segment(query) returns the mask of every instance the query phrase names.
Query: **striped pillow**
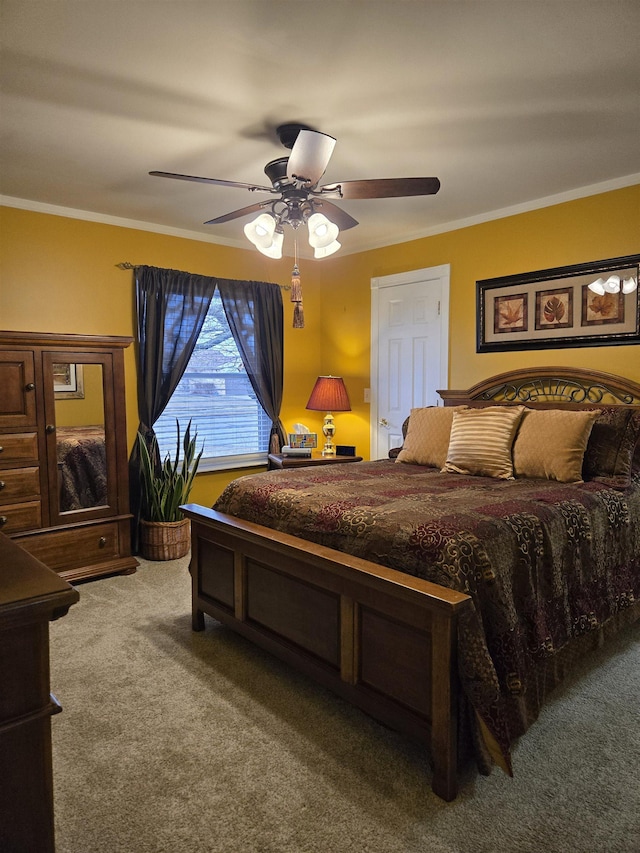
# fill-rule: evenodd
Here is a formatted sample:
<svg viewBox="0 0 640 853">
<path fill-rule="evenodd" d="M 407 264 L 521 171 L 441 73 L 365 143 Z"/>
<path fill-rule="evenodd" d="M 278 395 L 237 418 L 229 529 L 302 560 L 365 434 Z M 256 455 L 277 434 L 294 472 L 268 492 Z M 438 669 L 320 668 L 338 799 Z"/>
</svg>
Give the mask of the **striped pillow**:
<svg viewBox="0 0 640 853">
<path fill-rule="evenodd" d="M 514 479 L 512 449 L 514 440 L 525 406 L 506 406 L 463 410 L 454 414 L 446 462 L 442 471 L 486 476 L 504 479 Z"/>
</svg>

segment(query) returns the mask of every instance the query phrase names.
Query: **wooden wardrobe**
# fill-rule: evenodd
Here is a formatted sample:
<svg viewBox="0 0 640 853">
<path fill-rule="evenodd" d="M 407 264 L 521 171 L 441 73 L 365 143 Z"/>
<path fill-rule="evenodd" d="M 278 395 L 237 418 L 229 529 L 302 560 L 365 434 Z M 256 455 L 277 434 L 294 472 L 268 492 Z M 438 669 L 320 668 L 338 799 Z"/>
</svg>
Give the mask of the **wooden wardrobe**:
<svg viewBox="0 0 640 853">
<path fill-rule="evenodd" d="M 124 380 L 124 349 L 131 344 L 132 338 L 0 331 L 0 530 L 68 581 L 136 571 L 137 561 L 131 556 L 127 445 Z"/>
</svg>

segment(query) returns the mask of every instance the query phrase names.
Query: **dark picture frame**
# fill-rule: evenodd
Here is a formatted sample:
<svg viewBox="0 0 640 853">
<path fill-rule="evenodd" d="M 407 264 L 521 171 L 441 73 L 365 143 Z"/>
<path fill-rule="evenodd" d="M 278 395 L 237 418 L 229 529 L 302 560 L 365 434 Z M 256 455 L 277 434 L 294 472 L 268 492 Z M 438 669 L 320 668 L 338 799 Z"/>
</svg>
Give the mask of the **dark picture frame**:
<svg viewBox="0 0 640 853">
<path fill-rule="evenodd" d="M 507 334 L 519 331 L 528 331 L 528 293 L 516 293 L 502 296 L 496 297 L 494 304 L 493 314 L 494 320 L 494 334 Z"/>
<path fill-rule="evenodd" d="M 640 344 L 640 286 L 628 294 L 620 293 L 599 295 L 590 290 L 588 285 L 598 279 L 616 275 L 625 280 L 633 276 L 638 283 L 640 254 L 627 256 L 476 281 L 477 313 L 476 321 L 477 339 L 476 352 L 487 352 L 611 345 Z"/>
<path fill-rule="evenodd" d="M 54 389 L 54 395 L 56 399 L 84 399 L 85 395 L 84 390 L 84 380 L 83 367 L 81 364 L 69 363 L 53 363 Z"/>
</svg>

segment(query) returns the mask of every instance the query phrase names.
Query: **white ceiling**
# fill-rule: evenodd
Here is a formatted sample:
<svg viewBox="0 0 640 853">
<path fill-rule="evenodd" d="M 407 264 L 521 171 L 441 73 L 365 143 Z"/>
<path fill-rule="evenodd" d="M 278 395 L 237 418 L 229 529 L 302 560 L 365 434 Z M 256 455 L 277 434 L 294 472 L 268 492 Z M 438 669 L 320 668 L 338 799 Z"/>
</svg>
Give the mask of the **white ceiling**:
<svg viewBox="0 0 640 853">
<path fill-rule="evenodd" d="M 115 217 L 230 245 L 248 246 L 241 229 L 247 218 L 216 226 L 203 226 L 206 220 L 260 200 L 248 191 L 149 177 L 150 169 L 269 185 L 262 169 L 268 161 L 287 154 L 272 132 L 277 124 L 297 119 L 338 138 L 324 182 L 364 178 L 438 176 L 443 186 L 435 197 L 339 202 L 361 225 L 341 235 L 344 253 L 402 241 L 491 217 L 496 212 L 513 212 L 640 181 L 640 1 L 532 0 L 431 2 L 427 0 L 253 0 L 169 2 L 165 0 L 1 0 L 1 70 L 0 193 L 5 203 L 45 210 L 51 205 L 88 213 L 88 218 Z M 291 231 L 285 235 L 285 250 L 292 249 Z"/>
</svg>

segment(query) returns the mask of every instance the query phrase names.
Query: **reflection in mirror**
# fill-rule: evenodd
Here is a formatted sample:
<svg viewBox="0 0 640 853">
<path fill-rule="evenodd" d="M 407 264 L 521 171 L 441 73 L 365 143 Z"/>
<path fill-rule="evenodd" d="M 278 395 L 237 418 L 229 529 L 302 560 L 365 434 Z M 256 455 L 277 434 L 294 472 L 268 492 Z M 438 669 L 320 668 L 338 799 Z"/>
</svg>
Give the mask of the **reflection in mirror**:
<svg viewBox="0 0 640 853">
<path fill-rule="evenodd" d="M 102 364 L 54 364 L 54 377 L 57 453 L 60 513 L 107 505 L 107 488 L 104 415 L 103 374 Z"/>
</svg>

